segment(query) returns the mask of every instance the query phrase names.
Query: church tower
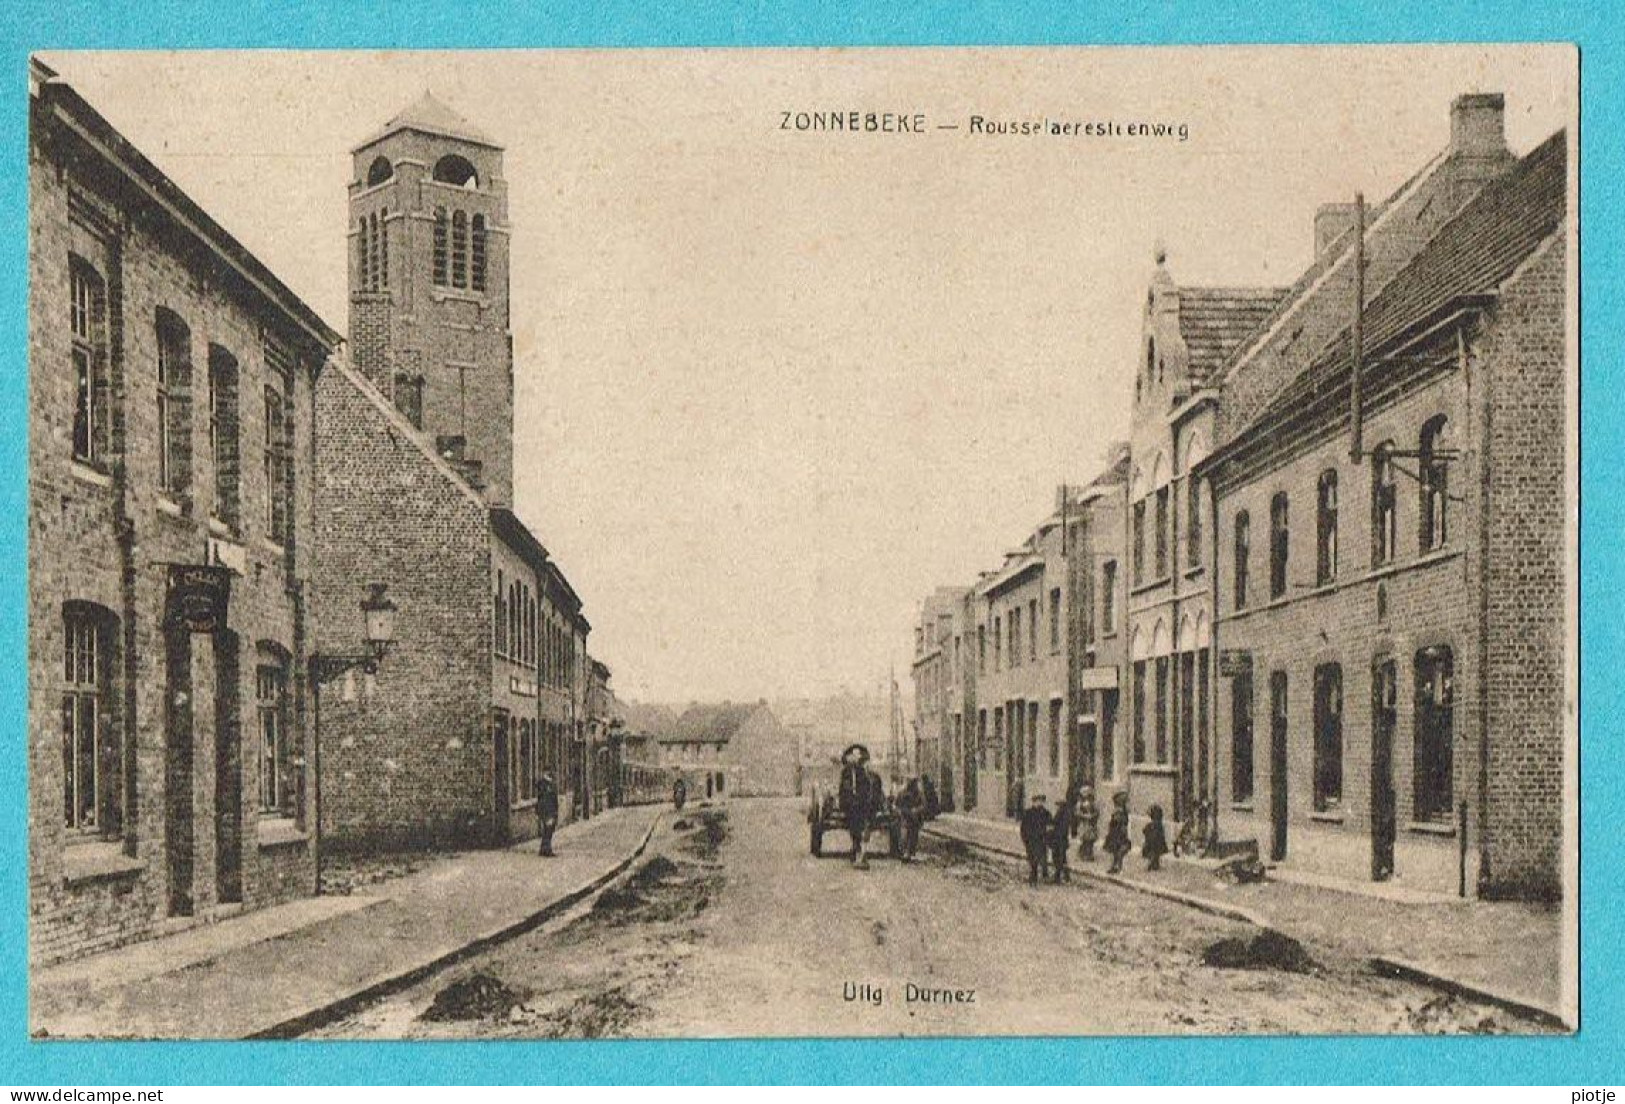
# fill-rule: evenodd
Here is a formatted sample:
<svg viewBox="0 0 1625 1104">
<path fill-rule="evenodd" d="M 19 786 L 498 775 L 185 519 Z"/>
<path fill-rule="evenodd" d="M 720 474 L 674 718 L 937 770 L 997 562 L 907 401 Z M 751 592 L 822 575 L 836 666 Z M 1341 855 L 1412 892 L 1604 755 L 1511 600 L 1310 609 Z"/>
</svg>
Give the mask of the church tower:
<svg viewBox="0 0 1625 1104">
<path fill-rule="evenodd" d="M 496 506 L 512 506 L 513 365 L 510 329 L 507 202 L 501 147 L 427 92 L 354 150 L 349 197 L 349 341 L 353 364 L 413 422 L 433 439 L 436 449 Z"/>
</svg>

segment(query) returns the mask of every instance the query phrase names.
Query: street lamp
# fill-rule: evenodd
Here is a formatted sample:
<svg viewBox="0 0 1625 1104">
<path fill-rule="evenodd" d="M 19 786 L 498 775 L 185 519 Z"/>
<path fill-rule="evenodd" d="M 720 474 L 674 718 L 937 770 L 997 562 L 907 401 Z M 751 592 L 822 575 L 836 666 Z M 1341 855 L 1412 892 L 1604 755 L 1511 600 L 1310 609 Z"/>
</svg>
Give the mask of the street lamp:
<svg viewBox="0 0 1625 1104">
<path fill-rule="evenodd" d="M 321 691 L 323 684 L 358 668 L 368 675 L 374 674 L 394 642 L 396 605 L 386 594 L 387 583 L 370 582 L 368 595 L 358 604 L 363 616 L 365 651 L 349 653 L 312 653 L 309 658 L 309 671 L 312 699 L 312 723 L 307 790 L 311 799 L 307 822 L 314 844 L 314 863 L 317 895 L 321 893 L 320 751 Z"/>
</svg>

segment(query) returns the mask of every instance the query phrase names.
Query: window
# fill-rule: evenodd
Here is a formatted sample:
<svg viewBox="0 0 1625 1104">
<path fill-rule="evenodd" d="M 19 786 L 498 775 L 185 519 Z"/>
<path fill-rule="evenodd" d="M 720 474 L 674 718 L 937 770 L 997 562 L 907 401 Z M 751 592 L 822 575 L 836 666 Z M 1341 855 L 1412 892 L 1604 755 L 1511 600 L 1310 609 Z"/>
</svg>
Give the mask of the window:
<svg viewBox="0 0 1625 1104">
<path fill-rule="evenodd" d="M 1201 482 L 1192 475 L 1187 482 L 1187 515 L 1186 519 L 1187 537 L 1187 568 L 1194 569 L 1201 567 L 1202 543 L 1203 538 Z"/>
<path fill-rule="evenodd" d="M 977 629 L 977 664 L 978 674 L 985 674 L 987 654 L 986 641 L 986 624 L 978 624 Z"/>
<path fill-rule="evenodd" d="M 1051 654 L 1058 654 L 1061 648 L 1061 591 L 1058 587 L 1050 590 L 1049 601 L 1049 646 Z"/>
<path fill-rule="evenodd" d="M 1446 418 L 1441 415 L 1431 419 L 1425 424 L 1420 437 L 1418 460 L 1420 491 L 1420 551 L 1427 552 L 1443 547 L 1448 537 L 1448 455 L 1443 439 L 1447 424 Z"/>
<path fill-rule="evenodd" d="M 1324 812 L 1336 810 L 1341 803 L 1343 778 L 1342 707 L 1342 682 L 1340 666 L 1336 664 L 1324 664 L 1316 668 L 1314 674 L 1314 787 L 1313 798 L 1315 810 Z"/>
<path fill-rule="evenodd" d="M 395 405 L 414 427 L 420 430 L 423 428 L 423 398 L 424 376 L 418 375 L 395 374 L 394 383 L 394 397 Z"/>
<path fill-rule="evenodd" d="M 259 808 L 262 813 L 274 816 L 294 816 L 297 795 L 296 776 L 288 728 L 287 673 L 285 664 L 278 662 L 261 662 L 256 669 L 256 708 L 259 731 Z"/>
<path fill-rule="evenodd" d="M 1144 581 L 1145 551 L 1145 521 L 1146 505 L 1143 499 L 1134 504 L 1132 527 L 1132 572 L 1134 584 L 1139 587 Z"/>
<path fill-rule="evenodd" d="M 1058 698 L 1049 702 L 1048 755 L 1048 773 L 1052 776 L 1060 775 L 1062 703 Z"/>
<path fill-rule="evenodd" d="M 1146 660 L 1134 661 L 1132 674 L 1133 714 L 1132 761 L 1138 764 L 1146 761 L 1145 729 L 1146 701 Z"/>
<path fill-rule="evenodd" d="M 507 657 L 506 598 L 506 586 L 504 573 L 500 568 L 497 573 L 496 588 L 494 599 L 494 624 L 493 647 L 495 655 L 499 657 Z"/>
<path fill-rule="evenodd" d="M 1372 451 L 1372 566 L 1382 566 L 1393 561 L 1397 544 L 1396 523 L 1396 497 L 1395 470 L 1392 454 L 1393 446 L 1391 442 L 1383 442 Z"/>
<path fill-rule="evenodd" d="M 1001 618 L 995 617 L 993 628 L 994 650 L 994 671 L 996 672 L 1002 669 L 1003 642 L 1003 628 Z"/>
<path fill-rule="evenodd" d="M 159 309 L 156 323 L 157 365 L 158 484 L 160 492 L 180 498 L 189 488 L 190 426 L 188 391 L 190 384 L 190 333 L 182 321 L 171 312 Z"/>
<path fill-rule="evenodd" d="M 1117 565 L 1113 559 L 1103 563 L 1101 582 L 1101 621 L 1103 635 L 1111 635 L 1117 631 L 1116 612 L 1116 577 Z"/>
<path fill-rule="evenodd" d="M 1005 718 L 1004 708 L 996 707 L 994 711 L 993 770 L 1001 772 L 1004 768 Z"/>
<path fill-rule="evenodd" d="M 977 763 L 980 768 L 987 769 L 988 765 L 988 719 L 987 710 L 978 710 L 977 725 Z"/>
<path fill-rule="evenodd" d="M 1166 656 L 1155 658 L 1155 741 L 1156 763 L 1167 764 L 1169 751 L 1170 661 Z"/>
<path fill-rule="evenodd" d="M 209 356 L 209 442 L 215 482 L 215 492 L 212 516 L 233 531 L 237 531 L 239 518 L 239 458 L 237 389 L 238 385 L 238 363 L 231 354 L 218 346 L 211 346 Z"/>
<path fill-rule="evenodd" d="M 470 283 L 473 290 L 482 292 L 486 290 L 487 254 L 487 238 L 486 221 L 483 215 L 475 214 L 471 220 L 471 272 Z"/>
<path fill-rule="evenodd" d="M 366 179 L 367 186 L 372 187 L 384 183 L 393 177 L 393 168 L 388 158 L 381 155 L 373 160 L 369 167 Z"/>
<path fill-rule="evenodd" d="M 434 212 L 434 220 L 432 254 L 432 279 L 435 286 L 447 287 L 449 270 L 448 223 L 447 210 L 443 207 L 435 207 Z"/>
<path fill-rule="evenodd" d="M 1031 599 L 1028 604 L 1027 616 L 1028 620 L 1028 656 L 1030 660 L 1036 661 L 1038 654 L 1039 624 L 1039 607 L 1037 599 Z"/>
<path fill-rule="evenodd" d="M 1165 578 L 1169 572 L 1169 488 L 1165 486 L 1156 492 L 1155 511 L 1155 578 L 1160 579 Z"/>
<path fill-rule="evenodd" d="M 1037 702 L 1028 702 L 1026 710 L 1026 723 L 1027 769 L 1028 773 L 1036 773 L 1038 766 L 1038 748 L 1039 706 Z"/>
<path fill-rule="evenodd" d="M 1289 542 L 1288 498 L 1285 492 L 1279 492 L 1273 498 L 1271 504 L 1271 550 L 1270 595 L 1272 599 L 1282 598 L 1287 592 Z"/>
<path fill-rule="evenodd" d="M 1021 665 L 1023 647 L 1022 634 L 1022 607 L 1018 604 L 1008 612 L 1006 621 L 1008 632 L 1008 655 L 1010 666 L 1014 668 Z"/>
<path fill-rule="evenodd" d="M 1317 536 L 1316 577 L 1317 585 L 1325 585 L 1335 579 L 1337 570 L 1338 525 L 1338 478 L 1335 470 L 1326 470 L 1319 478 L 1317 492 Z"/>
<path fill-rule="evenodd" d="M 263 462 L 265 485 L 267 489 L 267 532 L 271 540 L 279 544 L 287 542 L 290 529 L 291 458 L 292 452 L 285 398 L 281 390 L 282 382 L 272 372 L 264 389 L 265 415 L 265 449 Z"/>
<path fill-rule="evenodd" d="M 1235 518 L 1234 527 L 1234 605 L 1237 610 L 1246 608 L 1248 598 L 1248 578 L 1250 554 L 1250 519 L 1247 511 L 1239 511 Z"/>
<path fill-rule="evenodd" d="M 478 178 L 473 165 L 465 158 L 456 154 L 449 154 L 439 158 L 432 171 L 433 179 L 437 182 L 470 189 L 478 188 Z"/>
<path fill-rule="evenodd" d="M 467 287 L 468 235 L 467 215 L 462 210 L 452 212 L 451 221 L 451 283 L 454 288 L 462 289 Z"/>
<path fill-rule="evenodd" d="M 520 800 L 525 801 L 533 800 L 536 796 L 536 756 L 535 721 L 521 719 L 519 725 Z"/>
<path fill-rule="evenodd" d="M 1232 747 L 1231 752 L 1231 799 L 1238 804 L 1252 801 L 1254 791 L 1253 704 L 1252 676 L 1249 671 L 1232 679 L 1231 710 Z"/>
<path fill-rule="evenodd" d="M 99 832 L 103 838 L 112 838 L 120 828 L 121 810 L 119 747 L 110 712 L 115 703 L 111 691 L 113 618 L 101 608 L 71 602 L 64 610 L 64 654 L 62 699 L 64 807 L 66 828 L 90 833 Z"/>
<path fill-rule="evenodd" d="M 1415 662 L 1416 695 L 1415 756 L 1415 818 L 1420 821 L 1447 821 L 1452 817 L 1453 799 L 1453 657 L 1451 649 L 1445 646 L 1434 646 L 1418 651 Z"/>
<path fill-rule="evenodd" d="M 1101 769 L 1103 778 L 1111 779 L 1117 777 L 1116 721 L 1118 694 L 1116 690 L 1101 691 L 1100 704 Z"/>
<path fill-rule="evenodd" d="M 106 303 L 105 284 L 94 268 L 77 256 L 70 260 L 70 307 L 71 355 L 75 378 L 75 405 L 72 426 L 73 458 L 96 467 L 104 463 L 108 440 L 110 387 L 106 338 Z"/>
</svg>

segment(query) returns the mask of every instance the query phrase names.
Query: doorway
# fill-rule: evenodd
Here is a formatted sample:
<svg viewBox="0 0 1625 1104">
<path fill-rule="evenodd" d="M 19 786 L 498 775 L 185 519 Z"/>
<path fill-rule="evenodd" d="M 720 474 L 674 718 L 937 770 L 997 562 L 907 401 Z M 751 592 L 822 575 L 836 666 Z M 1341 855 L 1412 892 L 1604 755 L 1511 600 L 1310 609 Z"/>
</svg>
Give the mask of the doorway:
<svg viewBox="0 0 1625 1104">
<path fill-rule="evenodd" d="M 1271 815 L 1272 829 L 1270 854 L 1272 861 L 1280 862 L 1286 858 L 1288 845 L 1288 789 L 1287 674 L 1281 670 L 1271 674 Z"/>
<path fill-rule="evenodd" d="M 1397 720 L 1397 667 L 1393 660 L 1378 664 L 1373 673 L 1373 710 L 1371 776 L 1371 876 L 1374 881 L 1388 880 L 1395 872 L 1395 843 L 1397 832 L 1397 814 L 1393 775 L 1393 741 Z"/>
<path fill-rule="evenodd" d="M 214 636 L 216 682 L 215 707 L 215 815 L 216 899 L 218 903 L 240 903 L 243 899 L 242 858 L 242 778 L 238 638 L 235 633 L 221 632 Z"/>
<path fill-rule="evenodd" d="M 195 908 L 193 887 L 195 842 L 193 788 L 193 706 L 190 634 L 183 630 L 170 630 L 166 635 L 166 664 L 167 672 L 165 706 L 164 834 L 167 884 L 167 913 L 171 916 L 192 916 Z"/>
</svg>

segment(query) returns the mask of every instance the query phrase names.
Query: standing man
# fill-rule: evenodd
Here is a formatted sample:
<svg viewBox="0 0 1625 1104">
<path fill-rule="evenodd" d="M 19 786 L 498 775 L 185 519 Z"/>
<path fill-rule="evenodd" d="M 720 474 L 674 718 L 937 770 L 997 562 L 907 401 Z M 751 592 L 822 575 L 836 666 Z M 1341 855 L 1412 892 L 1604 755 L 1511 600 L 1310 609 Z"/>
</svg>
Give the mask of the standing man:
<svg viewBox="0 0 1625 1104">
<path fill-rule="evenodd" d="M 1038 884 L 1041 875 L 1048 879 L 1048 851 L 1052 818 L 1044 803 L 1046 798 L 1042 794 L 1033 796 L 1031 804 L 1023 812 L 1020 819 L 1020 833 L 1029 864 L 1029 883 Z"/>
<path fill-rule="evenodd" d="M 1068 864 L 1068 853 L 1074 820 L 1073 805 L 1073 795 L 1069 793 L 1066 799 L 1058 799 L 1050 830 L 1050 856 L 1053 869 L 1053 879 L 1056 885 L 1071 880 Z"/>
<path fill-rule="evenodd" d="M 897 800 L 897 810 L 902 829 L 902 861 L 913 862 L 917 851 L 921 824 L 927 815 L 928 804 L 919 778 L 911 778 Z"/>
<path fill-rule="evenodd" d="M 686 802 L 687 792 L 686 783 L 683 777 L 679 774 L 673 786 L 673 800 L 676 811 L 681 812 Z"/>
<path fill-rule="evenodd" d="M 543 771 L 539 782 L 536 806 L 539 824 L 540 848 L 540 856 L 553 857 L 552 839 L 558 823 L 559 813 L 559 797 L 553 774 L 549 771 Z"/>
<path fill-rule="evenodd" d="M 855 868 L 867 869 L 868 865 L 864 849 L 868 827 L 872 811 L 870 776 L 867 767 L 869 753 L 862 744 L 853 744 L 842 755 L 843 766 L 839 784 L 838 801 L 845 825 L 852 841 L 852 863 Z"/>
</svg>

